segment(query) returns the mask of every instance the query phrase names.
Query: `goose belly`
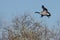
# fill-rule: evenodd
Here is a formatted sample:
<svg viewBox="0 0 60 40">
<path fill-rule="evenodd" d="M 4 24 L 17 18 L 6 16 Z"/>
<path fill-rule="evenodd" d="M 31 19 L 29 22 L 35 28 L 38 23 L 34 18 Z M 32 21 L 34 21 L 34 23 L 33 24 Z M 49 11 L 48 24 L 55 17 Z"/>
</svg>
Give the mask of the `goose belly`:
<svg viewBox="0 0 60 40">
<path fill-rule="evenodd" d="M 45 16 L 50 15 L 46 12 L 41 12 L 40 14 Z"/>
</svg>

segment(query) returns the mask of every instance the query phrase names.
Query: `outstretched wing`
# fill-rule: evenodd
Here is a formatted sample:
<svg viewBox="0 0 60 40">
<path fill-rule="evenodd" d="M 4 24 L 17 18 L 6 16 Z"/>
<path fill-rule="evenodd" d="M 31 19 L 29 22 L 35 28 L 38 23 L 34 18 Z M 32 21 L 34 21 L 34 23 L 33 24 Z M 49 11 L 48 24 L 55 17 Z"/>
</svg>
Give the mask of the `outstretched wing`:
<svg viewBox="0 0 60 40">
<path fill-rule="evenodd" d="M 39 12 L 34 12 L 37 13 L 41 13 Z"/>
<path fill-rule="evenodd" d="M 48 11 L 47 8 L 43 7 L 45 6 L 43 4 L 42 7 L 43 11 Z"/>
</svg>

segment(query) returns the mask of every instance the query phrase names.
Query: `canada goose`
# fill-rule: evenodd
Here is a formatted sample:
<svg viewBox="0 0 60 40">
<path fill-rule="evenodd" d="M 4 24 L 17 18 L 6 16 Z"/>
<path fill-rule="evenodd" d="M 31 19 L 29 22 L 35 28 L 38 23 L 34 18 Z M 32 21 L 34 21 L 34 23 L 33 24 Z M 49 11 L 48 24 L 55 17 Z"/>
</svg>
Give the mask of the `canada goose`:
<svg viewBox="0 0 60 40">
<path fill-rule="evenodd" d="M 45 6 L 43 4 L 42 7 L 43 11 L 39 12 L 34 12 L 40 14 L 42 18 L 44 16 L 50 17 L 52 15 L 48 12 L 47 8 L 43 7 Z"/>
</svg>

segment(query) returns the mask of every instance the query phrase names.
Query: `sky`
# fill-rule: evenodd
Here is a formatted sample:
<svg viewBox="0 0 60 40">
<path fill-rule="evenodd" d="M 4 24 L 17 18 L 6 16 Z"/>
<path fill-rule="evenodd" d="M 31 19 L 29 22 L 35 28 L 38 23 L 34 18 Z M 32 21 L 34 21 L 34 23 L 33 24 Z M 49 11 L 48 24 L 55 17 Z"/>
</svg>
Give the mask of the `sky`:
<svg viewBox="0 0 60 40">
<path fill-rule="evenodd" d="M 31 14 L 32 16 L 32 18 L 33 16 L 35 20 L 39 22 L 40 20 L 41 22 L 41 20 L 51 28 L 52 27 L 53 28 L 55 28 L 51 26 L 54 25 L 56 25 L 56 23 L 59 19 L 60 22 L 60 0 L 0 0 L 0 25 L 2 22 L 2 21 L 6 24 L 7 21 L 7 24 L 11 23 L 11 21 L 14 17 L 15 16 L 20 16 L 24 14 L 25 13 Z M 42 6 L 43 5 L 48 9 L 51 14 L 51 17 L 49 18 L 45 17 L 41 18 L 40 15 L 36 14 L 33 13 L 36 11 L 42 11 L 41 5 Z M 1 36 L 1 32 L 0 30 L 0 34 Z M 0 26 L 1 28 L 1 25 Z"/>
<path fill-rule="evenodd" d="M 34 19 L 38 21 L 42 20 L 42 21 L 50 26 L 55 25 L 56 21 L 60 20 L 59 18 L 60 16 L 60 5 L 59 7 L 60 0 L 0 0 L 0 16 L 1 22 L 2 20 L 7 22 L 7 24 L 11 22 L 11 21 L 14 17 L 14 16 L 18 15 L 16 16 L 20 16 L 24 14 L 25 13 L 26 13 L 30 14 L 31 12 L 32 17 L 36 18 Z M 45 17 L 41 18 L 40 15 L 36 14 L 33 13 L 36 11 L 40 11 L 38 12 L 42 11 L 41 5 L 42 6 L 43 5 L 48 9 L 51 14 L 51 17 L 49 18 Z"/>
</svg>

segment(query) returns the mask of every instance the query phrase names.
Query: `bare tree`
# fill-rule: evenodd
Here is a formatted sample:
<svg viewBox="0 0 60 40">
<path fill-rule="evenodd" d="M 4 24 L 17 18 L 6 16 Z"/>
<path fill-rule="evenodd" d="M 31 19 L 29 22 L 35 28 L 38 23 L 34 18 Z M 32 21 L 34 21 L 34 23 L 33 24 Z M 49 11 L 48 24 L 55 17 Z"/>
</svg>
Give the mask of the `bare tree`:
<svg viewBox="0 0 60 40">
<path fill-rule="evenodd" d="M 57 33 L 55 33 L 54 31 L 51 30 L 49 30 L 48 26 L 45 25 L 44 26 L 41 24 L 41 22 L 35 22 L 34 19 L 30 15 L 23 15 L 22 17 L 15 17 L 15 19 L 13 19 L 12 24 L 10 27 L 12 27 L 12 28 L 7 29 L 8 30 L 8 34 L 9 35 L 8 38 L 9 40 L 51 40 L 51 39 L 58 40 L 59 39 L 60 40 L 60 38 L 58 37 Z M 58 34 L 60 35 L 59 33 L 60 33 L 60 30 Z M 54 30 L 54 29 L 53 29 Z M 57 36 L 56 35 L 57 35 Z M 56 38 L 57 37 L 57 38 Z"/>
</svg>

